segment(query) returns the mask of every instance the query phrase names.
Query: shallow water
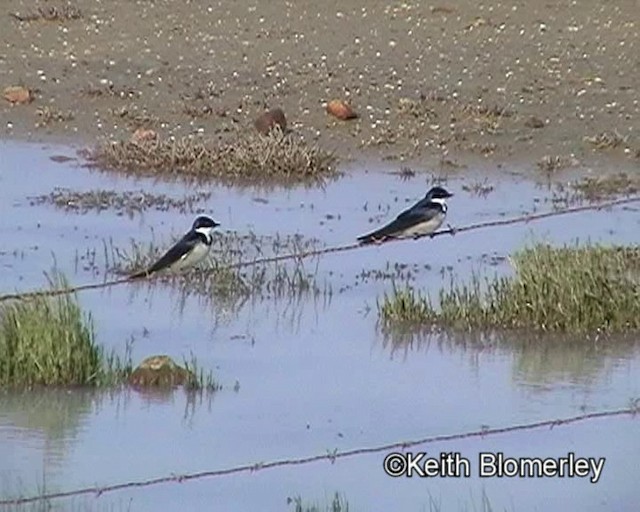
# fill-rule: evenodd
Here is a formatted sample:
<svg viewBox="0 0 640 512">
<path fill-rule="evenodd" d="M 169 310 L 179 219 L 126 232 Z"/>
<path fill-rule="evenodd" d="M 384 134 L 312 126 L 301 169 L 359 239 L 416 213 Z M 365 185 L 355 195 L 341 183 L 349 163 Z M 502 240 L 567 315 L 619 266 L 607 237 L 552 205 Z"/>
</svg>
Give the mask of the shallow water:
<svg viewBox="0 0 640 512">
<path fill-rule="evenodd" d="M 232 312 L 190 296 L 180 308 L 175 293 L 166 288 L 122 287 L 81 293 L 80 302 L 95 318 L 99 341 L 121 353 L 133 335 L 133 359 L 165 353 L 179 361 L 193 353 L 201 366 L 212 369 L 224 388 L 213 396 L 191 396 L 181 391 L 162 395 L 49 391 L 0 394 L 0 495 L 33 494 L 45 484 L 48 492 L 305 456 L 412 439 L 575 415 L 583 412 L 627 407 L 631 398 L 640 396 L 640 352 L 635 338 L 596 346 L 515 339 L 479 341 L 471 336 L 450 338 L 440 335 L 409 340 L 386 335 L 377 329 L 376 300 L 393 287 L 390 280 L 358 279 L 363 270 L 384 270 L 389 261 L 418 266 L 415 284 L 434 292 L 449 281 L 448 267 L 462 280 L 472 271 L 509 272 L 504 257 L 531 240 L 625 242 L 638 243 L 640 217 L 635 209 L 619 207 L 607 212 L 591 212 L 416 242 L 410 241 L 326 256 L 318 262 L 317 278 L 331 288 L 332 294 L 298 299 L 255 300 Z M 484 492 L 495 510 L 630 510 L 640 499 L 635 465 L 640 455 L 638 420 L 621 418 L 413 448 L 433 455 L 454 450 L 475 461 L 478 451 L 503 451 L 509 456 L 564 456 L 571 450 L 579 456 L 608 457 L 601 481 L 593 485 L 586 479 L 480 479 L 472 466 L 472 479 L 391 479 L 382 472 L 383 454 L 260 471 L 250 474 L 152 487 L 73 502 L 90 508 L 105 506 L 143 510 L 209 508 L 287 510 L 286 498 L 297 495 L 317 503 L 328 502 L 335 490 L 345 494 L 352 510 L 428 510 L 430 499 L 448 511 L 480 508 Z M 193 214 L 151 211 L 130 218 L 110 212 L 79 214 L 61 212 L 50 206 L 31 206 L 28 197 L 50 192 L 55 186 L 81 190 L 99 188 L 185 195 L 185 186 L 116 177 L 50 161 L 50 155 L 74 153 L 68 148 L 0 143 L 0 283 L 3 292 L 41 287 L 54 262 L 75 283 L 102 279 L 94 270 L 76 269 L 76 255 L 96 250 L 99 263 L 104 239 L 125 247 L 131 237 L 144 241 L 156 236 L 164 240 L 189 228 Z M 188 186 L 188 192 L 209 189 L 213 194 L 202 207 L 229 230 L 269 235 L 304 234 L 329 246 L 345 243 L 395 214 L 429 187 L 422 176 L 404 182 L 381 167 L 354 172 L 322 189 L 262 190 Z M 496 188 L 485 199 L 462 191 L 462 185 L 486 176 L 464 171 L 446 183 L 453 192 L 448 220 L 454 226 L 551 208 L 548 189 L 518 175 L 508 178 L 487 177 Z"/>
</svg>

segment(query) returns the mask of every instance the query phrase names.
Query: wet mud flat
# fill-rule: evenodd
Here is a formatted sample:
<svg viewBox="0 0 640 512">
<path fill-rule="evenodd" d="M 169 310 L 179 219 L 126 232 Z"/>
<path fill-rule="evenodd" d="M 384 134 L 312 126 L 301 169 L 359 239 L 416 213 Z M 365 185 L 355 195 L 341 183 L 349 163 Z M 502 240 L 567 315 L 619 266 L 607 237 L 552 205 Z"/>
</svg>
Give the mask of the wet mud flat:
<svg viewBox="0 0 640 512">
<path fill-rule="evenodd" d="M 366 150 L 382 157 L 419 159 L 421 165 L 454 165 L 481 159 L 496 164 L 513 159 L 555 167 L 580 162 L 589 167 L 600 162 L 637 170 L 640 145 L 638 135 L 640 71 L 635 1 L 625 0 L 611 4 L 594 0 L 547 2 L 405 2 L 397 5 L 382 1 L 260 2 L 177 3 L 172 1 L 46 2 L 22 0 L 5 5 L 0 16 L 0 74 L 3 86 L 22 85 L 33 91 L 33 101 L 22 106 L 0 101 L 1 129 L 5 136 L 37 139 L 82 140 L 92 145 L 97 139 L 126 140 L 136 128 L 155 129 L 162 138 L 187 136 L 224 141 L 252 128 L 253 120 L 266 108 L 283 107 L 292 130 L 346 158 Z M 325 104 L 335 97 L 348 101 L 360 117 L 344 123 L 326 115 Z"/>
</svg>

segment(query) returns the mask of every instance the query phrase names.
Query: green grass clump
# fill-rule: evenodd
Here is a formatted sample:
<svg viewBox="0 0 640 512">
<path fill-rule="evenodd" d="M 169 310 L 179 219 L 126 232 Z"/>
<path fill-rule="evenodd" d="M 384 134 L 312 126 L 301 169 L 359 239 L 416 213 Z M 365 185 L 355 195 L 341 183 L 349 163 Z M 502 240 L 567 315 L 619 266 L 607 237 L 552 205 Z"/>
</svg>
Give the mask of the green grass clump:
<svg viewBox="0 0 640 512">
<path fill-rule="evenodd" d="M 12 302 L 0 307 L 0 386 L 6 387 L 53 386 L 92 386 L 114 384 L 122 381 L 130 367 L 113 354 L 105 354 L 102 348 L 96 344 L 92 318 L 83 314 L 74 297 L 70 294 L 56 297 L 39 297 L 23 302 Z M 52 285 L 56 287 L 68 287 L 63 278 L 59 277 Z"/>
<path fill-rule="evenodd" d="M 432 307 L 428 297 L 423 296 L 420 292 L 409 286 L 403 289 L 394 287 L 393 291 L 391 295 L 385 295 L 382 303 L 378 303 L 379 314 L 383 319 L 385 323 L 393 325 L 429 322 L 437 320 L 437 315 Z"/>
<path fill-rule="evenodd" d="M 392 295 L 386 296 L 378 308 L 380 317 L 385 326 L 392 327 L 403 323 L 430 324 L 467 329 L 500 328 L 525 328 L 546 331 L 583 332 L 602 330 L 608 332 L 640 329 L 640 249 L 629 247 L 608 247 L 598 246 L 554 248 L 540 244 L 518 252 L 511 258 L 516 274 L 511 277 L 497 277 L 483 281 L 475 274 L 469 284 L 452 284 L 448 290 L 441 290 L 439 297 L 439 309 L 434 308 L 428 297 L 410 289 L 394 291 Z"/>
<path fill-rule="evenodd" d="M 185 384 L 185 388 L 190 391 L 203 391 L 201 390 L 212 392 L 221 389 L 222 387 L 215 379 L 212 371 L 206 371 L 199 364 L 196 358 L 192 353 L 190 361 L 184 360 L 184 366 L 188 374 L 188 378 Z"/>
</svg>

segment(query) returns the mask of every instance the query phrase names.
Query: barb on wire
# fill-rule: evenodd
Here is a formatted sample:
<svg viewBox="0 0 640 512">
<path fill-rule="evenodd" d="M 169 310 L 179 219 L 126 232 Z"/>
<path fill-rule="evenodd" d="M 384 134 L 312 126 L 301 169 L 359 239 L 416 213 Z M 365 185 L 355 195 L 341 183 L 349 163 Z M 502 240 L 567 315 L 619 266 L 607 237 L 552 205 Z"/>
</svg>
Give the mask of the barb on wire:
<svg viewBox="0 0 640 512">
<path fill-rule="evenodd" d="M 457 228 L 450 227 L 432 234 L 419 236 L 415 238 L 443 236 L 447 234 L 451 235 L 485 228 L 502 226 L 520 223 L 526 223 L 547 218 L 590 210 L 597 210 L 634 202 L 640 201 L 640 196 L 632 197 L 594 204 L 572 207 L 564 209 L 509 218 L 476 223 Z M 19 292 L 12 294 L 0 295 L 0 302 L 12 300 L 25 300 L 40 297 L 50 297 L 74 293 L 87 290 L 106 288 L 122 284 L 141 282 L 156 279 L 157 275 L 153 274 L 147 278 L 134 280 L 127 277 L 95 283 L 83 284 L 66 288 L 47 290 L 38 290 L 26 292 Z M 349 251 L 371 246 L 378 246 L 382 244 L 373 243 L 365 244 L 357 242 L 348 244 L 311 250 L 297 253 L 279 255 L 261 258 L 250 261 L 243 261 L 227 266 L 231 269 L 241 268 L 293 259 L 299 260 L 314 256 Z M 388 239 L 381 243 L 387 244 L 400 241 L 404 239 Z M 213 272 L 214 269 L 202 271 L 208 273 Z"/>
<path fill-rule="evenodd" d="M 153 486 L 166 483 L 180 483 L 191 480 L 226 476 L 243 473 L 251 473 L 272 468 L 304 465 L 320 461 L 328 461 L 332 463 L 339 459 L 351 458 L 355 456 L 388 452 L 392 450 L 406 450 L 414 446 L 472 438 L 482 438 L 492 435 L 531 430 L 547 427 L 551 428 L 591 420 L 623 416 L 635 416 L 640 410 L 640 405 L 634 404 L 629 408 L 588 413 L 571 417 L 540 421 L 503 427 L 489 428 L 462 433 L 430 436 L 419 439 L 397 442 L 381 445 L 333 452 L 311 456 L 242 465 L 224 469 L 204 471 L 179 475 L 174 475 L 143 480 L 115 484 L 102 487 L 95 486 L 34 496 L 0 500 L 0 505 L 17 505 L 92 494 L 98 497 L 108 492 L 118 491 L 130 488 L 140 488 Z"/>
</svg>

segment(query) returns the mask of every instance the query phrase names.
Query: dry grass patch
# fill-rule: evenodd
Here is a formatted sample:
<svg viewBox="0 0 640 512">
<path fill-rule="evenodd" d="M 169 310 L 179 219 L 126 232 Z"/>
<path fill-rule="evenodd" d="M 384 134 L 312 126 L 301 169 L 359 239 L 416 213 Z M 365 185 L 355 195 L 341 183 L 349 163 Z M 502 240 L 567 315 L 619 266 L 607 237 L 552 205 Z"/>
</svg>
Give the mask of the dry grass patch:
<svg viewBox="0 0 640 512">
<path fill-rule="evenodd" d="M 127 214 L 130 218 L 135 214 L 151 209 L 161 211 L 176 210 L 182 213 L 192 213 L 200 211 L 196 205 L 201 202 L 206 200 L 211 196 L 211 192 L 199 192 L 186 195 L 181 198 L 175 198 L 162 194 L 152 194 L 142 190 L 136 191 L 126 191 L 120 192 L 112 190 L 103 190 L 75 191 L 64 188 L 56 188 L 51 193 L 38 196 L 30 197 L 31 204 L 50 204 L 65 211 L 83 214 L 90 211 L 100 212 L 106 210 L 113 211 L 119 215 Z"/>
<path fill-rule="evenodd" d="M 328 178 L 337 177 L 336 156 L 315 146 L 308 146 L 302 139 L 274 130 L 268 136 L 250 133 L 239 135 L 235 141 L 230 143 L 216 143 L 188 138 L 136 142 L 130 141 L 106 142 L 83 154 L 91 165 L 102 169 L 118 171 L 138 175 L 151 175 L 160 177 L 199 180 L 218 180 L 232 184 L 249 184 L 272 183 L 281 184 L 320 183 Z"/>
</svg>

